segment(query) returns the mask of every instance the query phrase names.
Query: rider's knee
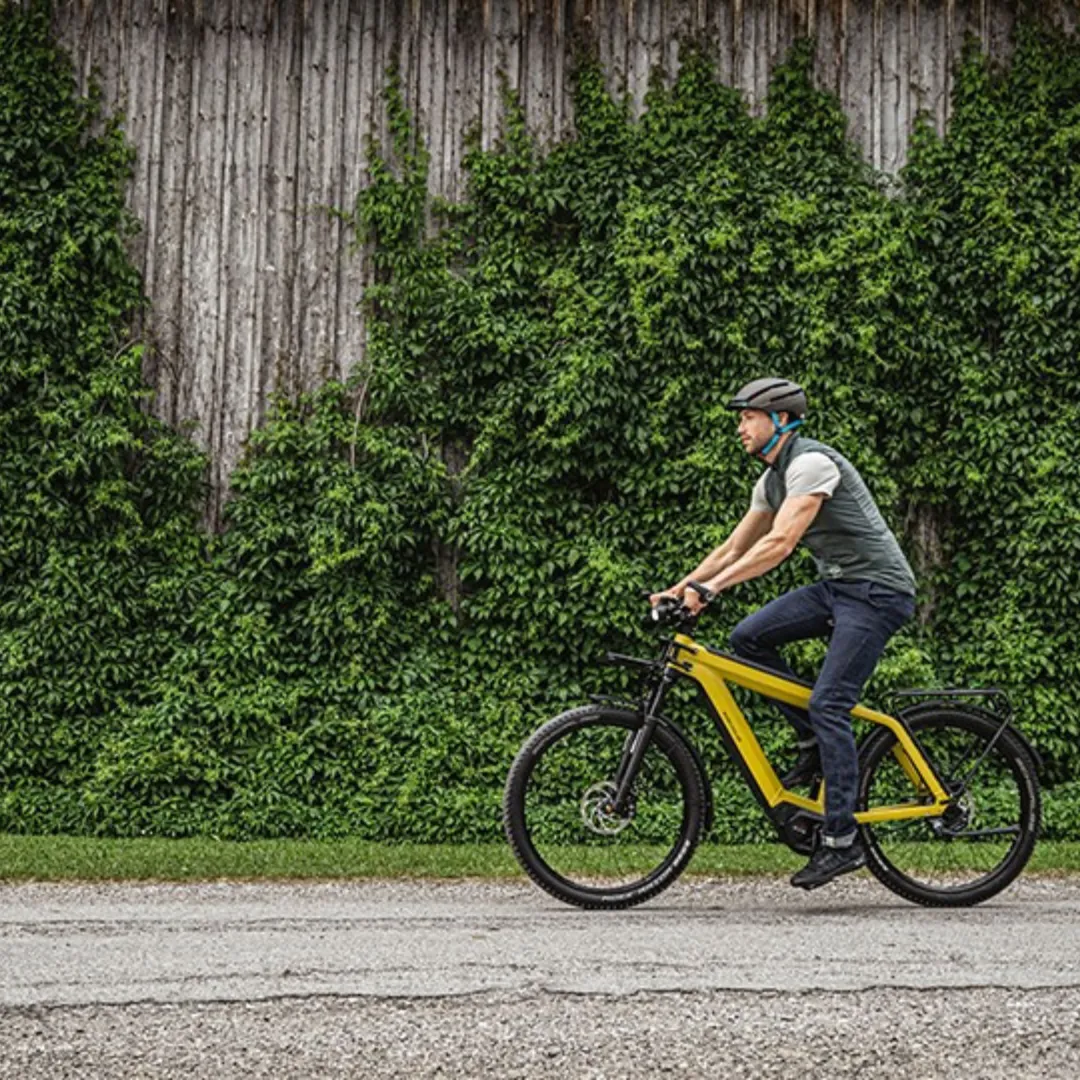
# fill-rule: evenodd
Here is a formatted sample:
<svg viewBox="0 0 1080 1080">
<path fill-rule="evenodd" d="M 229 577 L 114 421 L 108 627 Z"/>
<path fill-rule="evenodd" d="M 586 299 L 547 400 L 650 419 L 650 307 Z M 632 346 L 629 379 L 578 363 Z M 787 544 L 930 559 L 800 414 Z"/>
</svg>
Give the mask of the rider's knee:
<svg viewBox="0 0 1080 1080">
<path fill-rule="evenodd" d="M 734 627 L 729 638 L 729 644 L 731 649 L 736 655 L 749 656 L 755 652 L 757 641 L 748 624 L 750 620 L 744 619 Z"/>
<path fill-rule="evenodd" d="M 811 718 L 842 723 L 849 721 L 850 710 L 854 705 L 843 692 L 832 686 L 816 686 L 809 701 L 809 711 Z"/>
</svg>

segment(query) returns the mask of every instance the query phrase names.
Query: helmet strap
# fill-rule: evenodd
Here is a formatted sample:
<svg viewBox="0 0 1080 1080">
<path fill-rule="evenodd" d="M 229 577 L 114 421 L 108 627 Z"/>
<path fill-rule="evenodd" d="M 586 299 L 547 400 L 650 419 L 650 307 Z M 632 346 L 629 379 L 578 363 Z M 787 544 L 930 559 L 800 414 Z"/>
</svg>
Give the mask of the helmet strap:
<svg viewBox="0 0 1080 1080">
<path fill-rule="evenodd" d="M 799 417 L 782 426 L 777 412 L 769 412 L 774 426 L 773 435 L 764 447 L 758 451 L 758 456 L 763 458 L 767 456 L 777 444 L 782 435 L 797 428 L 805 422 Z"/>
</svg>

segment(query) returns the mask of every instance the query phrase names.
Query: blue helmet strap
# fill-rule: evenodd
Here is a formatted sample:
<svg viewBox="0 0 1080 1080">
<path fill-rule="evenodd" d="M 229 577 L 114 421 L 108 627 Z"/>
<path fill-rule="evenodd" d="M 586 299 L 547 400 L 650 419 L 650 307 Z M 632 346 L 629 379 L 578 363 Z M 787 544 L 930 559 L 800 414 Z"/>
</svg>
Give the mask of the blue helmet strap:
<svg viewBox="0 0 1080 1080">
<path fill-rule="evenodd" d="M 803 419 L 797 418 L 784 425 L 780 424 L 779 414 L 776 412 L 770 412 L 770 416 L 773 422 L 774 428 L 774 432 L 771 438 L 765 446 L 758 452 L 758 456 L 765 457 L 775 446 L 783 434 L 795 429 L 803 424 Z"/>
</svg>

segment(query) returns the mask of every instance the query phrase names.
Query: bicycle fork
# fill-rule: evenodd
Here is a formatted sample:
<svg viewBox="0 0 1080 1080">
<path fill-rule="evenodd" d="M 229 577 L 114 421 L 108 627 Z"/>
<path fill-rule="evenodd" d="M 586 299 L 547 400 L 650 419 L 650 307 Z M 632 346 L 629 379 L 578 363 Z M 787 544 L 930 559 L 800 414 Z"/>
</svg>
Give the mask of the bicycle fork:
<svg viewBox="0 0 1080 1080">
<path fill-rule="evenodd" d="M 668 656 L 666 652 L 660 678 L 644 697 L 642 705 L 643 723 L 636 731 L 628 733 L 623 748 L 619 765 L 614 778 L 615 793 L 612 802 L 612 812 L 620 816 L 625 814 L 646 751 L 656 729 L 663 700 L 668 688 L 676 677 L 667 665 Z"/>
</svg>

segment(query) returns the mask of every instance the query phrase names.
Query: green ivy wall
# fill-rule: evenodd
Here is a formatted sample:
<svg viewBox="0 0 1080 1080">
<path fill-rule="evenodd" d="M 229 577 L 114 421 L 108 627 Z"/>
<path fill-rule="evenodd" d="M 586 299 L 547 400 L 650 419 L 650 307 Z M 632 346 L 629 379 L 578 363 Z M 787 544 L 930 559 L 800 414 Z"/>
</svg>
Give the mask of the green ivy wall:
<svg viewBox="0 0 1080 1080">
<path fill-rule="evenodd" d="M 837 446 L 860 467 L 921 572 L 921 620 L 894 641 L 867 694 L 875 701 L 900 684 L 1004 685 L 1045 760 L 1050 833 L 1080 836 L 1080 629 L 1080 466 L 1074 446 L 1080 421 L 1080 42 L 1029 26 L 1006 73 L 972 52 L 960 70 L 948 137 L 919 129 L 898 185 L 869 169 L 846 139 L 843 112 L 810 82 L 808 48 L 798 46 L 773 78 L 766 115 L 755 119 L 700 54 L 686 55 L 674 87 L 656 87 L 640 122 L 606 93 L 597 67 L 579 60 L 575 138 L 541 153 L 509 98 L 502 147 L 468 155 L 468 195 L 459 205 L 429 203 L 424 142 L 392 90 L 395 142 L 347 215 L 376 258 L 378 282 L 366 292 L 370 366 L 299 401 L 280 401 L 233 477 L 225 531 L 211 536 L 199 528 L 205 463 L 184 439 L 146 416 L 138 344 L 125 336 L 142 295 L 123 246 L 133 227 L 122 196 L 131 158 L 118 129 L 78 95 L 42 10 L 0 7 L 0 205 L 0 830 L 234 836 L 355 834 L 377 839 L 495 839 L 501 783 L 518 742 L 542 718 L 597 691 L 625 691 L 622 675 L 596 667 L 602 649 L 649 650 L 637 590 L 669 583 L 724 537 L 745 510 L 757 467 L 740 452 L 724 402 L 733 387 L 762 372 L 783 371 L 809 388 L 813 435 Z M 756 839 L 767 833 L 688 696 L 672 708 L 708 750 L 719 806 L 716 839 Z M 737 619 L 777 592 L 812 579 L 810 560 L 798 556 L 766 578 L 736 590 L 701 635 L 719 643 Z M 791 745 L 782 724 L 754 709 L 769 748 Z M 824 646 L 810 642 L 794 650 L 797 664 L 811 672 Z"/>
</svg>

